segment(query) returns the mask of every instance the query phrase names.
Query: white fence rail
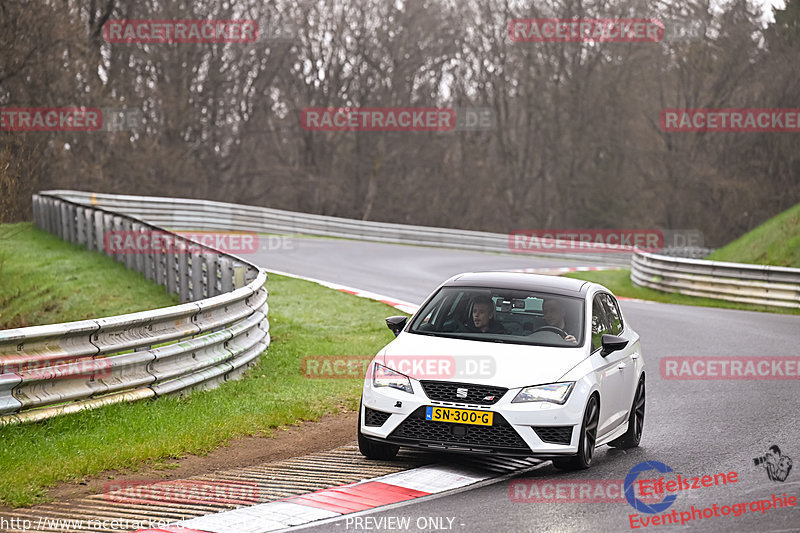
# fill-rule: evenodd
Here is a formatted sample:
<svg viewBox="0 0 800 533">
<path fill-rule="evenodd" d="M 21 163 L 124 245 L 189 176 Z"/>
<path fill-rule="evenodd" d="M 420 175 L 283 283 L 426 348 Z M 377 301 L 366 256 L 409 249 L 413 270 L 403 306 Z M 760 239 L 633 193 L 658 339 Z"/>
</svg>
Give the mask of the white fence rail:
<svg viewBox="0 0 800 533">
<path fill-rule="evenodd" d="M 108 231 L 155 232 L 164 233 L 163 229 L 128 215 L 74 202 L 56 193 L 42 193 L 33 197 L 35 222 L 37 226 L 66 240 L 112 256 L 179 296 L 181 305 L 161 309 L 105 318 L 0 331 L 0 424 L 37 420 L 106 404 L 152 397 L 199 388 L 208 388 L 237 377 L 253 363 L 270 343 L 265 271 L 242 259 L 190 241 L 178 235 L 171 236 L 176 246 L 141 254 L 109 254 L 104 247 L 104 237 Z"/>
<path fill-rule="evenodd" d="M 691 259 L 638 252 L 633 255 L 631 266 L 631 280 L 637 285 L 663 291 L 737 302 L 788 308 L 800 308 L 800 269 Z"/>
<path fill-rule="evenodd" d="M 358 220 L 213 201 L 177 198 L 168 198 L 91 193 L 76 191 L 59 190 L 47 192 L 84 204 L 94 205 L 132 215 L 162 227 L 178 230 L 235 230 L 283 234 L 297 234 L 333 237 L 378 242 L 410 244 L 479 251 L 507 253 L 513 252 L 508 234 Z M 627 267 L 634 249 L 629 246 L 605 246 L 601 244 L 591 244 L 597 251 L 573 253 L 561 250 L 552 254 L 545 250 L 540 254 Z M 542 238 L 543 242 L 556 243 Z"/>
</svg>

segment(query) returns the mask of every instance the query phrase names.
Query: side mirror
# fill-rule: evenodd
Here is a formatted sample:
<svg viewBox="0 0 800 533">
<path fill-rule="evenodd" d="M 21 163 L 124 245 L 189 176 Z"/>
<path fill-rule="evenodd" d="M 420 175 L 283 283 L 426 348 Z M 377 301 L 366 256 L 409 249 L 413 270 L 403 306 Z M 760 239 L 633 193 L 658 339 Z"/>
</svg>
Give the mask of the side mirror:
<svg viewBox="0 0 800 533">
<path fill-rule="evenodd" d="M 395 336 L 398 336 L 405 326 L 407 322 L 408 316 L 393 316 L 386 318 L 386 323 L 388 328 L 393 332 Z"/>
<path fill-rule="evenodd" d="M 602 348 L 600 354 L 603 358 L 614 352 L 622 349 L 626 347 L 629 341 L 620 337 L 608 334 L 603 334 L 601 340 Z"/>
</svg>

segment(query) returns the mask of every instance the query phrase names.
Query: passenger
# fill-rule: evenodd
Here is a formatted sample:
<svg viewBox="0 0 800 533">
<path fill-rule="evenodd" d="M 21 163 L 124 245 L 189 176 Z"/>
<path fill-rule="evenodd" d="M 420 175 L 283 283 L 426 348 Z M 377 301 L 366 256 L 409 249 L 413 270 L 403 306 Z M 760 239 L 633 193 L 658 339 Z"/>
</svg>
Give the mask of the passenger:
<svg viewBox="0 0 800 533">
<path fill-rule="evenodd" d="M 471 327 L 475 332 L 492 333 L 506 333 L 505 329 L 501 323 L 495 319 L 494 315 L 495 309 L 495 303 L 489 296 L 478 296 L 473 300 Z"/>
<path fill-rule="evenodd" d="M 562 301 L 555 299 L 546 299 L 542 305 L 543 316 L 545 321 L 548 326 L 555 327 L 563 331 L 566 335 L 563 340 L 577 344 L 577 340 L 575 336 L 567 332 L 565 323 L 566 311 Z"/>
</svg>

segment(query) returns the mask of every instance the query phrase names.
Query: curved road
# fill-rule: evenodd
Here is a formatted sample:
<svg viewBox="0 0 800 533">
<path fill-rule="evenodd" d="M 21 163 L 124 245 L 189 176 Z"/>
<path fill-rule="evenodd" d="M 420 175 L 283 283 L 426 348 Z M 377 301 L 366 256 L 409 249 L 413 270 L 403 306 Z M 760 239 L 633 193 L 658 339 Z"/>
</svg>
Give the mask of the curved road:
<svg viewBox="0 0 800 533">
<path fill-rule="evenodd" d="M 800 464 L 796 464 L 785 482 L 769 481 L 765 471 L 752 463 L 774 443 L 797 463 L 800 459 L 798 380 L 663 380 L 659 374 L 659 359 L 669 356 L 800 356 L 800 316 L 796 316 L 629 301 L 622 302 L 624 316 L 640 334 L 647 366 L 648 391 L 646 421 L 641 447 L 628 452 L 599 447 L 594 466 L 587 471 L 563 474 L 548 465 L 529 474 L 523 479 L 546 480 L 621 480 L 635 464 L 650 460 L 663 462 L 685 478 L 737 471 L 737 483 L 681 492 L 668 512 L 734 504 L 784 494 L 800 498 Z M 263 267 L 368 290 L 417 304 L 444 279 L 456 273 L 472 270 L 539 268 L 588 265 L 592 262 L 506 255 L 326 239 L 303 238 L 292 240 L 293 249 L 266 251 L 252 257 Z M 363 513 L 355 518 L 371 517 L 369 522 L 342 519 L 305 528 L 317 531 L 395 531 L 399 529 L 375 527 L 381 517 L 410 517 L 409 531 L 446 531 L 467 532 L 502 531 L 634 531 L 628 519 L 634 510 L 627 502 L 575 503 L 559 498 L 543 503 L 513 501 L 509 490 L 516 478 L 469 490 Z M 680 530 L 701 531 L 800 531 L 799 507 L 761 512 L 749 510 L 740 516 L 714 517 L 690 522 Z M 647 530 L 672 531 L 681 526 L 651 525 Z M 420 518 L 437 517 L 440 521 L 416 521 Z"/>
</svg>

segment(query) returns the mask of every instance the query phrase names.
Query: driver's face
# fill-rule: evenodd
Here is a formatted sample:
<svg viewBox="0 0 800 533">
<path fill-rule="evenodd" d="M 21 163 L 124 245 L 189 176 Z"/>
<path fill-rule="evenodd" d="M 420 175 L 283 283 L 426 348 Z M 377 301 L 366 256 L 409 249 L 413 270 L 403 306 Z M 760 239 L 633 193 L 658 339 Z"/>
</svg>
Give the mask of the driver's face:
<svg viewBox="0 0 800 533">
<path fill-rule="evenodd" d="M 543 312 L 543 317 L 547 325 L 563 328 L 563 326 L 565 315 L 565 311 L 559 303 L 554 301 L 549 301 L 544 303 L 542 308 Z"/>
<path fill-rule="evenodd" d="M 474 326 L 480 329 L 489 327 L 490 316 L 490 312 L 489 307 L 485 304 L 479 304 L 481 303 L 473 305 L 472 315 Z"/>
</svg>

